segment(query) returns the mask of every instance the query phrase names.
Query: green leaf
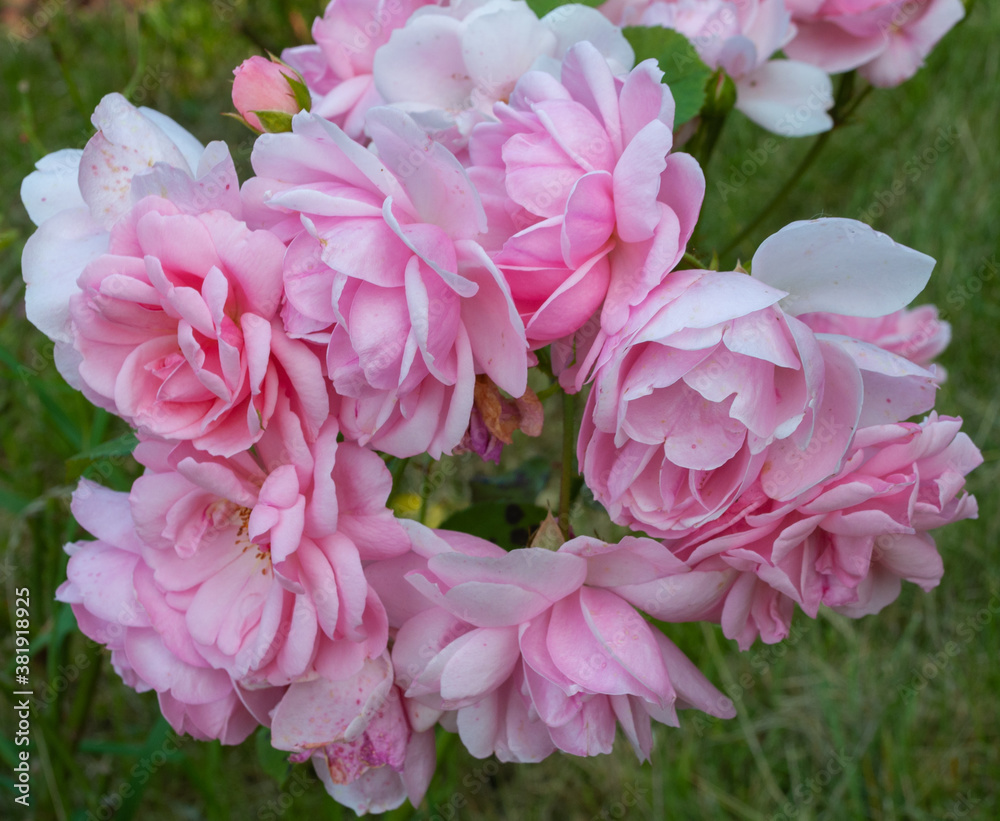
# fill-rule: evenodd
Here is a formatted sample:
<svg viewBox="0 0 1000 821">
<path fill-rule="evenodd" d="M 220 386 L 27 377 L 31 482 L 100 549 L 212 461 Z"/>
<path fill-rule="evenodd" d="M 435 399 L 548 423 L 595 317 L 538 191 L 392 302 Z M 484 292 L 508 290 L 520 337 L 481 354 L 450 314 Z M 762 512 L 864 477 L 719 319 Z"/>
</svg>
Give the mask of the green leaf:
<svg viewBox="0 0 1000 821">
<path fill-rule="evenodd" d="M 561 6 L 572 4 L 588 6 L 594 8 L 600 5 L 605 0 L 526 0 L 527 4 L 536 15 L 541 18 L 553 10 Z"/>
<path fill-rule="evenodd" d="M 623 33 L 635 51 L 636 63 L 655 57 L 664 75 L 661 81 L 669 87 L 674 98 L 676 109 L 674 123 L 674 129 L 697 115 L 705 101 L 707 82 L 713 71 L 700 59 L 694 47 L 686 37 L 678 32 L 658 26 L 631 26 L 623 29 Z"/>
<path fill-rule="evenodd" d="M 30 386 L 47 413 L 56 430 L 70 446 L 79 450 L 83 445 L 82 433 L 79 425 L 68 416 L 65 409 L 68 404 L 53 396 L 53 391 L 64 396 L 73 392 L 68 386 L 49 385 L 40 379 L 36 378 L 29 381 Z"/>
<path fill-rule="evenodd" d="M 539 527 L 548 514 L 547 510 L 536 505 L 505 502 L 486 502 L 475 504 L 452 515 L 440 525 L 441 529 L 454 530 L 466 533 L 488 540 L 507 550 L 525 547 L 528 543 L 531 533 Z"/>
<path fill-rule="evenodd" d="M 285 77 L 292 92 L 299 109 L 307 111 L 311 110 L 311 95 L 305 83 L 298 79 L 291 77 L 286 74 Z"/>
<path fill-rule="evenodd" d="M 184 753 L 179 749 L 184 739 L 175 734 L 165 718 L 160 716 L 150 731 L 143 745 L 139 760 L 130 770 L 131 775 L 127 782 L 123 782 L 123 786 L 132 789 L 121 791 L 123 801 L 115 816 L 116 821 L 131 821 L 141 806 L 144 794 L 148 785 L 154 781 L 154 776 L 164 764 L 184 758 Z M 162 758 L 156 757 L 158 753 Z"/>
<path fill-rule="evenodd" d="M 251 125 L 245 118 L 238 114 L 230 112 L 222 112 L 221 116 L 232 119 L 240 123 L 247 128 L 252 131 L 255 135 L 259 135 L 263 132 Z"/>
<path fill-rule="evenodd" d="M 283 133 L 292 131 L 292 115 L 284 111 L 253 111 L 252 113 L 256 115 L 266 133 Z"/>
<path fill-rule="evenodd" d="M 0 757 L 8 768 L 12 769 L 19 759 L 15 744 L 5 736 L 0 736 Z"/>
<path fill-rule="evenodd" d="M 4 509 L 15 514 L 19 514 L 30 505 L 33 500 L 4 487 L 0 485 L 0 508 Z"/>
<path fill-rule="evenodd" d="M 79 745 L 78 750 L 83 753 L 93 753 L 99 755 L 117 757 L 138 757 L 143 751 L 143 743 L 111 741 L 102 739 L 83 739 Z"/>
<path fill-rule="evenodd" d="M 139 441 L 133 432 L 129 432 L 93 448 L 70 457 L 68 461 L 92 462 L 113 457 L 121 457 L 131 455 Z"/>
<path fill-rule="evenodd" d="M 287 779 L 291 769 L 288 758 L 289 753 L 272 748 L 270 730 L 261 726 L 256 732 L 254 740 L 258 764 L 265 773 L 276 781 L 279 787 L 282 787 Z"/>
</svg>

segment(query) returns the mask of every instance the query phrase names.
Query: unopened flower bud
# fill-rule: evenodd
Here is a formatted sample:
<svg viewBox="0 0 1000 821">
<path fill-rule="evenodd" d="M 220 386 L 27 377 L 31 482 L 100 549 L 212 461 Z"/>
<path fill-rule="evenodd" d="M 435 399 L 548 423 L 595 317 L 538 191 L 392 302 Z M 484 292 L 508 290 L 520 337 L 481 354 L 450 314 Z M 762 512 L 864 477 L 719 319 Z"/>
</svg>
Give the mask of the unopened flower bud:
<svg viewBox="0 0 1000 821">
<path fill-rule="evenodd" d="M 302 78 L 295 70 L 281 62 L 254 55 L 235 69 L 232 96 L 234 106 L 247 124 L 258 131 L 273 133 L 291 130 L 291 118 L 296 112 L 310 109 L 310 96 Z"/>
</svg>

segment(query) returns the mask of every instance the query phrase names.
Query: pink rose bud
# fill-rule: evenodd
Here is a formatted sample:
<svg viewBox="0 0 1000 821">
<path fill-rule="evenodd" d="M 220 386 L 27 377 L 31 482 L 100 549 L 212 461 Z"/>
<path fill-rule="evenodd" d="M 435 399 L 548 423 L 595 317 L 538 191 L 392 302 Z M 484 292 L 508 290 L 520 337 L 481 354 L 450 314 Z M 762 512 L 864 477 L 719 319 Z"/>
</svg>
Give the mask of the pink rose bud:
<svg viewBox="0 0 1000 821">
<path fill-rule="evenodd" d="M 239 113 L 250 126 L 257 130 L 271 133 L 291 131 L 291 118 L 296 112 L 310 109 L 310 98 L 302 77 L 293 69 L 280 62 L 269 60 L 260 56 L 254 56 L 245 61 L 235 69 L 232 95 L 233 103 Z"/>
</svg>

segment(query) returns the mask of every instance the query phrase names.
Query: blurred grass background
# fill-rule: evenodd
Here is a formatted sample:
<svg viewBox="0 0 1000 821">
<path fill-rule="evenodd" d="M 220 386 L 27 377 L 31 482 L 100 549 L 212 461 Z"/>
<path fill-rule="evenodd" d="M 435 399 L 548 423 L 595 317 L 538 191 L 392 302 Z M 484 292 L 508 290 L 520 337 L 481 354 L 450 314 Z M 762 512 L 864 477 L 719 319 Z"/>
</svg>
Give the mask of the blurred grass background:
<svg viewBox="0 0 1000 821">
<path fill-rule="evenodd" d="M 728 723 L 684 713 L 680 730 L 660 728 L 652 763 L 639 766 L 624 742 L 612 756 L 589 759 L 555 756 L 538 765 L 518 766 L 471 759 L 453 738 L 442 737 L 439 768 L 425 803 L 390 814 L 393 819 L 740 819 L 746 821 L 861 819 L 930 821 L 1000 817 L 1000 630 L 999 518 L 1000 306 L 996 188 L 1000 175 L 1000 4 L 981 2 L 932 55 L 918 76 L 898 89 L 873 93 L 789 197 L 721 265 L 749 258 L 759 241 L 789 221 L 823 215 L 856 217 L 939 260 L 922 302 L 936 302 L 953 326 L 954 340 L 942 360 L 950 375 L 937 400 L 940 412 L 960 416 L 987 460 L 968 481 L 980 501 L 981 519 L 942 530 L 937 539 L 947 567 L 942 585 L 928 595 L 907 584 L 899 600 L 878 615 L 854 622 L 828 613 L 815 622 L 798 615 L 789 641 L 740 653 L 716 631 L 686 624 L 670 634 L 700 667 L 736 700 L 740 717 Z M 0 214 L 0 529 L 3 535 L 0 691 L 0 816 L 48 819 L 201 819 L 346 818 L 303 764 L 290 768 L 257 737 L 234 749 L 175 737 L 160 717 L 153 694 L 138 695 L 121 685 L 102 651 L 77 632 L 70 608 L 52 600 L 66 570 L 62 544 L 83 537 L 69 515 L 68 497 L 82 474 L 124 491 L 137 471 L 112 443 L 127 430 L 121 422 L 92 407 L 63 383 L 52 364 L 51 345 L 25 320 L 18 258 L 33 228 L 18 198 L 19 182 L 48 151 L 84 145 L 92 131 L 89 116 L 102 95 L 115 90 L 171 116 L 203 140 L 227 140 L 246 178 L 251 135 L 218 113 L 229 109 L 230 70 L 249 55 L 307 41 L 309 24 L 324 4 L 270 0 L 102 2 L 5 2 L 0 19 L 0 186 L 6 206 Z M 726 245 L 773 194 L 808 148 L 809 141 L 783 142 L 761 152 L 769 136 L 736 116 L 730 118 L 712 162 L 696 253 L 705 258 Z M 26 813 L 13 802 L 13 590 L 30 588 L 32 613 L 32 809 Z M 464 496 L 471 462 L 429 469 L 434 492 L 429 509 L 439 517 Z"/>
</svg>

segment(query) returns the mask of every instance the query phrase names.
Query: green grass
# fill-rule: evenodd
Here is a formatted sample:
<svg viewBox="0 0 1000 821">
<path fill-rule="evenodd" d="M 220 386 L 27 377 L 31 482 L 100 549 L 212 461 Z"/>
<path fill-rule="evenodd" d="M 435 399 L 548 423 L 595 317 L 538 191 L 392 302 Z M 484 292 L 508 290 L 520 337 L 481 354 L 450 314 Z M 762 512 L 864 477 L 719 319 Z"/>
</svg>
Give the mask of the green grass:
<svg viewBox="0 0 1000 821">
<path fill-rule="evenodd" d="M 942 360 L 950 375 L 937 402 L 941 412 L 960 416 L 987 460 L 968 481 L 980 501 L 981 519 L 952 526 L 938 535 L 947 570 L 941 586 L 928 595 L 907 584 L 900 599 L 879 615 L 854 622 L 826 612 L 817 622 L 798 616 L 790 641 L 741 654 L 715 630 L 684 624 L 670 633 L 709 676 L 736 698 L 740 718 L 726 722 L 683 713 L 681 729 L 660 728 L 652 763 L 640 767 L 624 743 L 613 756 L 585 759 L 554 756 L 539 765 L 517 766 L 473 759 L 446 737 L 437 774 L 424 805 L 390 814 L 395 818 L 546 819 L 879 819 L 997 818 L 1000 765 L 1000 638 L 995 611 L 1000 610 L 1000 469 L 1000 353 L 1000 275 L 987 264 L 998 252 L 996 181 L 1000 176 L 996 123 L 1000 105 L 1000 5 L 980 2 L 967 22 L 949 35 L 914 81 L 870 97 L 789 197 L 722 265 L 749 258 L 762 238 L 788 222 L 827 214 L 865 219 L 897 240 L 936 257 L 939 265 L 922 300 L 939 304 L 953 325 L 954 341 Z M 71 3 L 38 3 L 52 11 L 34 38 L 12 41 L 1 28 L 0 190 L 9 206 L 0 216 L 0 531 L 5 535 L 0 574 L 4 592 L 0 677 L 0 794 L 4 817 L 29 817 L 10 801 L 14 729 L 12 608 L 17 587 L 30 587 L 33 637 L 32 798 L 38 819 L 110 818 L 163 819 L 346 818 L 302 764 L 291 769 L 248 742 L 235 749 L 175 738 L 158 715 L 155 698 L 125 689 L 101 651 L 77 632 L 69 608 L 52 600 L 66 570 L 62 545 L 83 536 L 68 514 L 68 497 L 81 474 L 126 490 L 137 472 L 131 461 L 105 445 L 128 432 L 121 422 L 95 409 L 61 381 L 52 364 L 50 344 L 24 320 L 19 252 L 33 229 L 17 198 L 18 183 L 45 152 L 82 146 L 91 133 L 89 114 L 103 94 L 117 89 L 174 117 L 203 140 L 227 139 L 245 177 L 250 144 L 247 132 L 226 118 L 231 68 L 251 54 L 297 42 L 288 2 L 160 0 L 135 13 L 123 3 L 88 12 Z M 769 135 L 732 116 L 708 170 L 709 189 L 694 251 L 704 258 L 728 243 L 781 185 L 810 142 L 780 142 L 734 192 L 718 188 L 737 179 L 732 167 L 759 156 Z M 471 462 L 464 460 L 434 499 L 465 499 Z M 294 5 L 307 25 L 321 3 Z M 948 138 L 930 158 L 941 133 Z"/>
</svg>

